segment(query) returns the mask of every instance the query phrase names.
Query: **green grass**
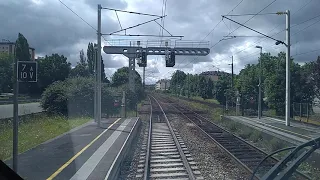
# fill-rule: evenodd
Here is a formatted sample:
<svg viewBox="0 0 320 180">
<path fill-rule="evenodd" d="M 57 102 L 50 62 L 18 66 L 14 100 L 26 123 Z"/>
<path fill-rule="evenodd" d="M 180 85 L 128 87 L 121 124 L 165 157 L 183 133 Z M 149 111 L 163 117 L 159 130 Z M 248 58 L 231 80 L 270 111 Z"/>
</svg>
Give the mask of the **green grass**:
<svg viewBox="0 0 320 180">
<path fill-rule="evenodd" d="M 215 99 L 208 99 L 204 100 L 202 97 L 196 96 L 194 97 L 189 97 L 192 99 L 199 100 L 204 102 L 208 102 L 216 104 L 221 104 Z"/>
<path fill-rule="evenodd" d="M 134 110 L 129 110 L 131 111 L 127 111 L 126 114 L 127 117 L 136 117 L 136 111 Z"/>
<path fill-rule="evenodd" d="M 18 143 L 19 150 L 19 154 L 26 151 L 46 141 L 66 132 L 91 120 L 91 118 L 84 117 L 82 118 L 72 118 L 68 119 L 64 117 L 58 116 L 50 116 L 43 114 L 32 115 L 28 116 L 22 120 L 19 124 L 19 145 Z M 9 121 L 5 123 L 0 123 L 0 145 L 1 143 L 0 152 L 0 159 L 5 160 L 11 158 L 12 154 L 12 121 Z"/>
</svg>

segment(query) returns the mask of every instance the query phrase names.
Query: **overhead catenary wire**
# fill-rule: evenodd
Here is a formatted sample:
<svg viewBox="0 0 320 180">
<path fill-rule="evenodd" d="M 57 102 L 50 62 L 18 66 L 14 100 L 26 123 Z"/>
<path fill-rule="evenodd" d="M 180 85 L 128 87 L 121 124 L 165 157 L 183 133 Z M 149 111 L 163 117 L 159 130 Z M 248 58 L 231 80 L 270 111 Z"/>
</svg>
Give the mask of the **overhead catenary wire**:
<svg viewBox="0 0 320 180">
<path fill-rule="evenodd" d="M 85 23 L 97 32 L 97 29 L 95 28 L 91 25 L 85 20 L 70 8 L 64 3 L 60 0 L 57 0 L 62 4 L 74 14 L 79 18 Z"/>
<path fill-rule="evenodd" d="M 162 16 L 151 14 L 143 13 L 128 11 L 122 10 L 110 8 L 104 7 L 101 8 L 104 9 L 115 11 L 123 12 L 133 14 L 141 15 L 152 16 L 156 17 L 160 17 Z"/>
<path fill-rule="evenodd" d="M 251 30 L 259 34 L 261 34 L 261 35 L 266 37 L 267 38 L 274 40 L 278 42 L 281 42 L 283 44 L 285 43 L 281 41 L 267 35 L 256 30 L 245 25 L 235 21 L 231 19 L 224 16 L 222 16 L 222 17 L 227 19 L 237 24 L 239 24 L 239 25 Z"/>
<path fill-rule="evenodd" d="M 200 41 L 204 41 L 213 31 L 214 33 L 214 31 L 222 21 L 222 18 L 209 32 L 205 37 L 204 35 L 204 38 Z M 241 0 L 234 8 L 233 6 L 233 10 L 232 8 L 228 13 L 229 14 L 235 10 L 244 0 Z M 175 71 L 175 70 L 171 71 L 170 71 L 165 74 L 167 74 L 172 72 Z M 191 60 L 188 64 L 187 62 L 187 65 L 184 66 L 186 66 L 190 64 L 191 62 Z M 198 57 L 193 60 L 195 61 Z M 219 40 L 218 44 L 220 42 Z M 184 61 L 186 59 L 185 57 Z M 177 68 L 179 68 L 178 66 Z"/>
<path fill-rule="evenodd" d="M 208 37 L 216 28 L 222 21 L 222 18 L 211 30 L 202 40 L 202 41 Z M 231 10 L 230 10 L 228 14 L 234 11 L 244 0 L 242 0 Z"/>
<path fill-rule="evenodd" d="M 266 38 L 262 37 L 257 40 L 258 41 L 253 42 L 253 44 L 234 53 L 232 54 L 238 54 L 245 51 L 245 50 L 250 48 L 256 45 L 258 44 L 256 43 L 260 43 L 266 40 Z M 291 27 L 292 28 L 312 20 L 318 17 L 320 17 L 320 15 L 317 15 L 317 16 L 310 18 L 297 24 L 295 24 L 289 27 Z M 308 5 L 309 5 L 312 0 L 311 0 L 307 2 L 298 9 L 294 11 L 291 15 L 293 16 L 294 15 L 302 9 L 306 7 Z M 268 32 L 268 34 L 270 33 L 279 27 L 282 24 L 279 24 L 275 26 Z M 285 29 L 282 30 L 278 32 L 273 34 L 274 35 L 268 35 L 272 37 L 273 37 L 285 31 Z M 217 60 L 220 61 L 227 60 L 225 59 L 219 59 L 221 60 Z M 279 49 L 280 47 L 278 46 L 277 48 L 273 48 L 275 49 Z M 292 47 L 295 44 L 291 44 Z M 244 57 L 239 57 L 240 59 Z M 245 57 L 247 57 L 246 55 Z"/>
<path fill-rule="evenodd" d="M 201 41 L 205 41 L 203 40 L 206 39 L 218 26 L 223 20 L 222 18 L 212 29 Z M 235 10 L 244 0 L 241 0 L 236 6 L 231 9 L 228 13 L 229 14 Z M 189 65 L 192 61 L 191 61 L 185 66 Z M 200 57 L 198 57 L 193 60 L 196 60 L 198 58 Z M 212 49 L 211 46 L 210 49 Z"/>
<path fill-rule="evenodd" d="M 278 13 L 263 13 L 257 14 L 253 13 L 249 13 L 247 14 L 235 14 L 223 15 L 226 16 L 248 16 L 255 15 L 253 16 L 262 15 L 272 15 L 272 14 L 276 15 Z"/>
<path fill-rule="evenodd" d="M 69 10 L 74 14 L 86 24 L 90 27 L 97 33 L 97 29 L 95 28 L 91 25 L 79 15 L 75 12 L 73 10 L 60 0 L 57 0 L 62 4 Z M 110 44 L 111 43 L 107 41 L 104 36 L 102 36 L 106 42 Z M 105 72 L 110 78 L 111 76 L 109 73 Z"/>
<path fill-rule="evenodd" d="M 242 22 L 243 25 L 250 21 L 251 20 L 256 16 L 259 14 L 271 5 L 276 1 L 278 0 L 274 0 L 266 6 L 257 13 L 253 15 L 253 16 L 243 23 Z M 242 26 L 238 26 L 238 27 L 227 35 L 228 36 L 233 33 L 241 27 Z"/>
<path fill-rule="evenodd" d="M 259 40 L 255 41 L 252 45 L 241 50 L 233 54 L 237 54 L 240 53 L 249 48 L 252 47 L 258 43 L 260 43 L 264 41 L 265 39 L 266 41 L 266 39 L 262 37 L 263 38 L 259 38 Z M 291 15 L 294 15 L 295 14 L 308 5 L 313 0 L 310 0 L 310 1 L 306 3 L 297 10 L 292 13 Z M 320 17 L 320 15 L 319 14 L 318 16 L 311 18 L 298 24 L 296 24 L 289 27 L 291 28 L 304 23 L 309 21 L 317 17 Z M 275 26 L 268 32 L 268 34 L 270 33 L 280 26 L 282 24 L 279 24 Z M 273 37 L 285 31 L 285 29 L 282 30 L 270 36 Z"/>
<path fill-rule="evenodd" d="M 120 26 L 121 30 L 123 29 L 121 24 L 120 21 L 119 17 L 118 16 L 117 11 L 115 11 L 116 16 L 118 20 L 118 22 Z"/>
<path fill-rule="evenodd" d="M 276 1 L 278 0 L 274 0 L 266 6 L 261 10 L 246 21 L 242 24 L 244 24 L 248 22 L 252 19 L 258 14 L 260 13 L 271 5 Z M 220 39 L 220 40 L 210 47 L 210 50 L 220 43 L 220 42 L 224 40 L 222 39 Z M 228 36 L 240 28 L 242 26 L 240 26 L 238 27 L 227 35 Z M 198 59 L 198 57 L 196 58 L 192 61 L 191 61 L 184 66 L 190 65 L 189 64 L 197 59 Z M 243 2 L 241 1 L 242 2 L 238 3 L 236 7 L 237 7 Z M 229 13 L 231 12 L 235 9 L 233 9 L 227 14 L 231 14 Z M 220 20 L 218 24 L 220 24 L 222 20 Z M 207 37 L 209 35 L 208 33 Z"/>
<path fill-rule="evenodd" d="M 142 23 L 136 24 L 138 25 L 131 26 L 127 28 L 126 28 L 116 31 L 113 32 L 108 34 L 102 34 L 105 35 L 111 35 L 122 31 L 126 31 L 126 30 L 130 29 L 143 25 L 151 22 L 162 18 L 166 16 L 160 16 L 162 17 L 158 17 L 154 19 L 148 20 L 150 21 L 146 21 Z"/>
<path fill-rule="evenodd" d="M 233 54 L 237 54 L 240 53 L 249 48 L 254 46 L 256 44 L 260 42 L 262 42 L 267 39 L 263 37 L 259 38 L 255 43 L 254 41 L 254 44 L 239 51 Z M 292 25 L 291 28 L 300 25 L 317 18 L 318 17 L 320 17 L 320 15 L 317 15 L 317 16 L 310 18 L 297 24 Z M 297 10 L 290 15 L 292 15 L 296 14 L 300 10 L 306 7 L 312 0 L 310 0 L 302 6 Z M 297 56 L 312 53 L 318 51 L 320 51 L 320 49 L 315 49 L 317 50 L 314 50 L 297 54 L 292 57 Z M 285 31 L 285 29 L 282 30 L 270 36 L 273 37 Z M 275 25 L 273 29 L 268 32 L 270 33 L 274 30 L 280 26 L 280 24 L 276 26 Z M 306 29 L 319 22 L 320 21 L 318 21 L 314 23 L 305 28 Z M 218 43 L 222 41 L 220 39 L 214 46 L 218 44 Z M 249 56 L 247 55 L 245 56 L 239 58 L 244 58 Z M 281 47 L 277 46 L 279 47 L 273 48 L 274 49 L 278 49 Z M 291 44 L 291 46 L 292 46 L 297 43 L 293 43 L 295 44 Z M 222 59 L 222 60 L 226 60 L 227 59 Z M 221 59 L 220 60 L 217 61 L 221 61 Z M 302 31 L 301 29 L 300 31 Z M 251 52 L 250 54 L 252 54 Z"/>
</svg>

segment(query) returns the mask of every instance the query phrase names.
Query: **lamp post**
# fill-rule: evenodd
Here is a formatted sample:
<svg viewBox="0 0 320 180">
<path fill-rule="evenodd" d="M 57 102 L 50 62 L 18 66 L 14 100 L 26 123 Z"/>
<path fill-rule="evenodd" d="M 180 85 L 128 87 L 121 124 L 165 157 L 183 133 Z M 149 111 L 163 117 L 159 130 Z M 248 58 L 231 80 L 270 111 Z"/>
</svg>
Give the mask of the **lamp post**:
<svg viewBox="0 0 320 180">
<path fill-rule="evenodd" d="M 261 56 L 262 58 L 262 48 L 261 46 L 257 46 L 255 47 L 260 49 L 260 56 L 259 67 L 260 65 L 259 72 L 259 83 L 258 87 L 259 87 L 258 104 L 258 119 L 261 119 L 262 114 L 261 103 L 262 99 L 261 94 L 261 85 L 262 65 L 261 60 L 262 62 Z"/>
<path fill-rule="evenodd" d="M 290 93 L 291 89 L 290 87 L 291 81 L 290 83 L 291 78 L 290 65 L 291 64 L 290 57 L 290 45 L 291 47 L 290 40 L 290 12 L 291 11 L 287 10 L 284 12 L 279 12 L 276 14 L 281 15 L 285 14 L 286 16 L 286 42 L 284 43 L 280 41 L 278 41 L 275 43 L 276 45 L 283 44 L 286 46 L 286 91 L 285 95 L 286 99 L 285 104 L 285 118 L 286 126 L 290 126 L 290 108 L 291 102 Z"/>
</svg>

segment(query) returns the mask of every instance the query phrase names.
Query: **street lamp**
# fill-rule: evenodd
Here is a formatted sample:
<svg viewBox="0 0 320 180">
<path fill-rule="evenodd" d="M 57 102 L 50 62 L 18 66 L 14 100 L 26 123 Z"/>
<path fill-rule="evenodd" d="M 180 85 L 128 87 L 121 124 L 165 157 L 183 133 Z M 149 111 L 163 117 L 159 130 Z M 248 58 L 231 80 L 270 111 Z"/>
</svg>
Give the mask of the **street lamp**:
<svg viewBox="0 0 320 180">
<path fill-rule="evenodd" d="M 262 65 L 261 60 L 262 62 L 261 56 L 262 58 L 262 48 L 261 46 L 257 46 L 255 47 L 260 49 L 260 56 L 259 67 L 260 65 L 259 72 L 259 86 L 258 84 L 259 90 L 258 105 L 258 119 L 261 119 L 262 112 L 261 105 L 262 98 L 261 95 L 261 76 L 262 68 L 260 67 L 262 67 L 261 63 Z"/>
</svg>

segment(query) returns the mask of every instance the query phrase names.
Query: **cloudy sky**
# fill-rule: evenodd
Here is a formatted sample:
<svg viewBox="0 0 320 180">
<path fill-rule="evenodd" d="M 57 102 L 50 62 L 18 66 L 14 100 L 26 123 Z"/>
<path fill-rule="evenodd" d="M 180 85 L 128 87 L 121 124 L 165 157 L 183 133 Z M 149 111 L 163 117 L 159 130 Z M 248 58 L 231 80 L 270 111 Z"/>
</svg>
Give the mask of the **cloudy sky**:
<svg viewBox="0 0 320 180">
<path fill-rule="evenodd" d="M 30 46 L 36 48 L 36 56 L 41 56 L 57 53 L 65 55 L 74 66 L 79 58 L 79 52 L 82 48 L 86 51 L 88 42 L 96 42 L 97 14 L 97 3 L 104 7 L 160 15 L 167 15 L 163 21 L 158 20 L 171 34 L 184 36 L 182 40 L 188 40 L 192 46 L 197 46 L 200 41 L 208 41 L 207 47 L 212 47 L 210 55 L 203 57 L 182 56 L 178 57 L 174 68 L 166 68 L 164 58 L 160 56 L 148 56 L 148 66 L 146 70 L 146 82 L 150 84 L 162 78 L 169 78 L 177 68 L 189 73 L 199 73 L 203 71 L 219 69 L 230 73 L 231 56 L 234 56 L 235 70 L 237 74 L 247 63 L 258 63 L 259 49 L 254 48 L 257 44 L 263 47 L 263 52 L 269 52 L 274 55 L 285 50 L 284 45 L 276 46 L 273 40 L 259 37 L 260 35 L 236 24 L 226 19 L 222 20 L 221 15 L 232 14 L 256 14 L 260 11 L 259 15 L 237 16 L 229 16 L 233 20 L 243 23 L 248 26 L 281 41 L 285 41 L 285 16 L 270 14 L 281 11 L 291 10 L 291 54 L 297 62 L 301 63 L 315 60 L 320 51 L 320 14 L 319 10 L 320 0 L 205 0 L 79 0 L 32 0 L 0 0 L 0 39 L 14 41 L 20 31 L 27 38 Z M 103 36 L 102 45 L 127 45 L 131 41 L 137 40 L 158 42 L 166 40 L 173 45 L 177 39 L 155 37 L 151 38 L 114 36 Z M 128 59 L 121 55 L 108 55 L 102 52 L 107 76 L 111 76 L 117 69 L 123 66 L 128 66 Z M 102 33 L 107 34 L 121 29 L 115 11 L 102 10 Z M 153 19 L 154 17 L 117 12 L 122 28 L 126 28 Z M 158 35 L 162 34 L 161 28 L 154 22 L 147 24 L 126 31 L 127 34 L 139 34 Z M 221 40 L 228 34 L 232 36 L 250 36 L 233 38 L 226 40 Z M 71 10 L 78 14 L 86 23 L 74 14 Z M 142 68 L 136 67 L 137 71 L 141 73 Z M 163 31 L 163 35 L 168 35 L 167 31 Z M 62 2 L 70 8 L 65 7 Z"/>
</svg>

